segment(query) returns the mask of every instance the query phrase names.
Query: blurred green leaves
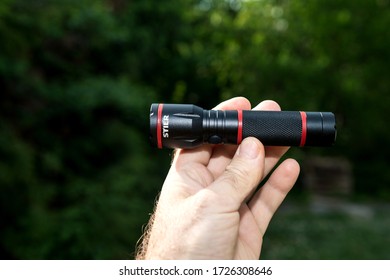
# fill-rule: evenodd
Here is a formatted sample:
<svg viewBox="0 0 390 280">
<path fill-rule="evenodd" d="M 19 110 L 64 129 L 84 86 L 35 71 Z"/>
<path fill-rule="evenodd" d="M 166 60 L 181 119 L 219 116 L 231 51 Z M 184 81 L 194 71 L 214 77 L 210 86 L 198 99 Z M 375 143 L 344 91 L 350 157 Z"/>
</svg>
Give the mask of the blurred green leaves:
<svg viewBox="0 0 390 280">
<path fill-rule="evenodd" d="M 116 14 L 115 7 L 104 1 L 47 1 L 29 2 L 15 1 L 2 2 L 0 29 L 2 43 L 0 55 L 0 81 L 2 88 L 0 99 L 0 175 L 1 200 L 0 253 L 2 258 L 41 259 L 132 258 L 135 242 L 141 235 L 141 225 L 146 222 L 161 184 L 161 174 L 167 170 L 155 164 L 150 158 L 159 159 L 148 146 L 148 114 L 150 103 L 156 100 L 156 92 L 146 81 L 142 83 L 128 74 L 126 56 L 131 50 L 127 50 L 131 31 Z M 140 60 L 138 54 L 130 54 Z"/>
</svg>

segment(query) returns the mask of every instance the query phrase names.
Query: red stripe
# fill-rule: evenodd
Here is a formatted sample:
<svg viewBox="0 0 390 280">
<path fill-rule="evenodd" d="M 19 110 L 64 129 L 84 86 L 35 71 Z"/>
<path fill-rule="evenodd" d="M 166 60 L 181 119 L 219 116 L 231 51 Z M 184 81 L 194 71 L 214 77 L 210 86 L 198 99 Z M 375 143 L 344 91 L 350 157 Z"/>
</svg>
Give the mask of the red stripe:
<svg viewBox="0 0 390 280">
<path fill-rule="evenodd" d="M 307 134 L 307 116 L 305 112 L 300 112 L 301 117 L 302 121 L 302 132 L 300 145 L 301 147 L 305 146 L 306 142 Z"/>
<path fill-rule="evenodd" d="M 242 110 L 237 110 L 238 116 L 238 120 L 237 137 L 237 144 L 240 144 L 242 141 L 242 123 L 243 115 Z"/>
<path fill-rule="evenodd" d="M 156 132 L 157 138 L 157 144 L 158 148 L 162 149 L 162 116 L 163 104 L 159 104 L 158 107 L 157 123 L 156 128 L 157 126 L 157 134 Z"/>
</svg>

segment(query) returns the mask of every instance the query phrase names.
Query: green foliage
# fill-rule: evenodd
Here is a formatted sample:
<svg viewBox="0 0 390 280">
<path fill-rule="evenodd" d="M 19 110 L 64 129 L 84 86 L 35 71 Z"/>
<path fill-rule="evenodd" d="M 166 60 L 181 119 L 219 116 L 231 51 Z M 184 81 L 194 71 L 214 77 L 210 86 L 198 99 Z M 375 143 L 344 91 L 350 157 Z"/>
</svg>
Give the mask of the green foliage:
<svg viewBox="0 0 390 280">
<path fill-rule="evenodd" d="M 0 56 L 0 72 L 3 89 L 0 99 L 0 143 L 0 187 L 2 192 L 0 209 L 2 214 L 0 252 L 2 257 L 36 259 L 131 258 L 135 243 L 141 234 L 141 226 L 146 222 L 161 181 L 161 174 L 167 170 L 156 165 L 150 158 L 159 158 L 148 146 L 147 140 L 148 112 L 150 104 L 157 98 L 152 88 L 132 79 L 125 70 L 127 65 L 120 65 L 127 51 L 124 47 L 130 31 L 122 26 L 107 3 L 92 1 L 71 1 L 39 3 L 20 1 L 10 1 L 2 10 L 2 20 L 0 36 L 4 42 Z"/>
<path fill-rule="evenodd" d="M 292 150 L 301 159 L 308 153 L 324 153 L 347 157 L 354 163 L 356 188 L 361 196 L 374 195 L 388 200 L 390 179 L 387 170 L 390 153 L 387 109 L 390 105 L 389 94 L 389 1 L 337 0 L 299 1 L 275 0 L 250 1 L 230 0 L 166 1 L 144 0 L 131 1 L 117 0 L 46 0 L 40 1 L 2 0 L 0 4 L 0 153 L 0 254 L 1 258 L 36 259 L 100 259 L 133 258 L 132 252 L 151 211 L 169 165 L 169 153 L 156 151 L 148 146 L 148 110 L 151 102 L 187 102 L 210 108 L 223 99 L 239 95 L 247 97 L 255 104 L 264 99 L 274 99 L 288 110 L 327 110 L 337 112 L 339 137 L 336 147 L 328 150 Z M 372 151 L 373 147 L 381 148 L 379 152 Z"/>
<path fill-rule="evenodd" d="M 390 257 L 387 245 L 390 239 L 387 233 L 390 228 L 390 220 L 386 214 L 381 213 L 382 209 L 375 209 L 373 217 L 351 216 L 344 213 L 312 213 L 308 207 L 300 205 L 298 211 L 280 212 L 276 214 L 264 238 L 261 259 L 311 260 L 386 260 Z"/>
<path fill-rule="evenodd" d="M 160 180 L 150 174 L 156 173 L 154 163 L 144 158 L 151 154 L 145 143 L 144 129 L 148 124 L 145 118 L 140 118 L 148 108 L 154 97 L 149 90 L 132 86 L 121 80 L 101 77 L 82 81 L 64 88 L 53 86 L 33 98 L 34 104 L 23 108 L 13 107 L 13 111 L 18 111 L 18 127 L 3 126 L 1 154 L 4 160 L 0 166 L 2 192 L 8 195 L 2 196 L 5 213 L 10 212 L 2 222 L 16 224 L 2 231 L 5 249 L 14 253 L 9 257 L 24 258 L 126 258 L 135 249 L 129 247 L 129 237 L 133 239 L 138 238 L 141 232 L 140 223 L 147 220 L 147 209 L 151 207 L 153 202 L 152 198 L 158 190 Z M 10 202 L 13 207 L 9 210 Z"/>
</svg>

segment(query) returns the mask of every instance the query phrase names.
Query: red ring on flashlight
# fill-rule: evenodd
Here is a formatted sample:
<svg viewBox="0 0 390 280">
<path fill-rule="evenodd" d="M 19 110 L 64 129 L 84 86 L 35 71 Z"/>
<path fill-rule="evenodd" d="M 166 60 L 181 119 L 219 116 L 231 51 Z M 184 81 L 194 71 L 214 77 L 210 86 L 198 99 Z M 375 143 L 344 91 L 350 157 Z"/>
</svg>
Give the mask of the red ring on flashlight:
<svg viewBox="0 0 390 280">
<path fill-rule="evenodd" d="M 237 144 L 239 145 L 242 141 L 242 124 L 243 114 L 242 110 L 237 110 L 238 116 L 238 120 L 237 137 Z"/>
<path fill-rule="evenodd" d="M 300 146 L 302 147 L 305 146 L 306 142 L 307 134 L 307 117 L 306 113 L 301 111 L 300 113 L 302 121 L 302 130 Z"/>
<path fill-rule="evenodd" d="M 159 149 L 162 149 L 162 116 L 163 104 L 159 104 L 158 106 L 157 121 L 157 126 L 156 124 L 157 130 L 157 134 L 156 132 L 157 138 L 157 145 Z"/>
</svg>

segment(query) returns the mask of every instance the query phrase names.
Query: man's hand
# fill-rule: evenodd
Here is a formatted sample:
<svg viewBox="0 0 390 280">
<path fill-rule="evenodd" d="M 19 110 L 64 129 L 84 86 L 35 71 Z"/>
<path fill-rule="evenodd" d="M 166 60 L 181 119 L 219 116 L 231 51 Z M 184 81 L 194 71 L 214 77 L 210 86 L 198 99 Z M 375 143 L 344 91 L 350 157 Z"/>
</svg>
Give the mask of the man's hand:
<svg viewBox="0 0 390 280">
<path fill-rule="evenodd" d="M 245 139 L 239 146 L 225 145 L 207 145 L 191 150 L 177 150 L 171 167 L 163 186 L 156 210 L 150 221 L 138 253 L 138 259 L 259 259 L 263 237 L 270 221 L 275 212 L 296 181 L 299 174 L 299 165 L 294 159 L 287 159 L 278 166 L 260 189 L 256 192 L 256 188 L 278 162 L 282 155 L 287 151 L 289 147 L 264 147 L 259 140 L 250 137 Z M 252 109 L 249 101 L 242 97 L 236 97 L 220 104 L 214 109 L 223 110 L 232 110 L 236 109 L 247 110 Z M 279 105 L 272 101 L 264 101 L 254 108 L 254 110 L 280 110 Z"/>
</svg>

